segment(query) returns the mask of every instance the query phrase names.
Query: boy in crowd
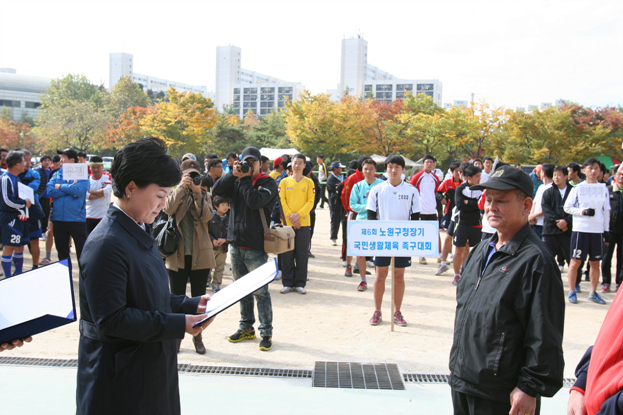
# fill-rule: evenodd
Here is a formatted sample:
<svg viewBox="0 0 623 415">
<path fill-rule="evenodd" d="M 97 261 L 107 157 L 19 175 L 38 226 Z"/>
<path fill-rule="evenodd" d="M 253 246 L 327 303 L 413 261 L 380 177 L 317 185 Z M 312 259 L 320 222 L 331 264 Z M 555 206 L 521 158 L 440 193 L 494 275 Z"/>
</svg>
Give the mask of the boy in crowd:
<svg viewBox="0 0 623 415">
<path fill-rule="evenodd" d="M 423 170 L 413 176 L 409 183 L 418 189 L 420 201 L 420 220 L 425 221 L 437 221 L 437 201 L 436 196 L 437 190 L 440 184 L 440 179 L 435 175 L 433 171 L 436 161 L 435 157 L 427 153 L 423 159 Z M 425 256 L 419 259 L 420 264 L 426 265 L 427 262 Z M 441 244 L 439 239 L 439 247 L 441 256 Z"/>
<path fill-rule="evenodd" d="M 570 289 L 569 302 L 573 304 L 577 303 L 577 283 L 576 285 L 577 272 L 583 261 L 588 258 L 590 266 L 590 279 L 591 289 L 587 300 L 600 304 L 606 304 L 596 291 L 599 280 L 600 262 L 603 258 L 603 238 L 610 228 L 610 206 L 608 189 L 605 184 L 596 182 L 600 171 L 599 159 L 590 158 L 583 164 L 583 170 L 586 177 L 585 181 L 578 184 L 571 191 L 564 205 L 564 211 L 573 216 L 573 231 L 571 237 L 571 261 L 567 275 Z"/>
<path fill-rule="evenodd" d="M 228 214 L 230 206 L 228 199 L 220 196 L 215 196 L 213 200 L 214 212 L 214 216 L 208 223 L 209 235 L 214 247 L 214 254 L 216 266 L 212 276 L 212 289 L 215 293 L 219 291 L 222 283 L 222 278 L 228 250 L 227 235 L 229 218 Z M 211 283 L 208 280 L 208 285 Z"/>
<path fill-rule="evenodd" d="M 403 181 L 402 176 L 405 170 L 405 163 L 403 158 L 398 155 L 389 155 L 385 161 L 388 180 L 372 188 L 369 195 L 367 204 L 368 220 L 419 220 L 420 213 L 419 200 L 419 193 L 415 187 Z M 380 257 L 375 257 L 376 275 L 374 286 L 374 296 L 375 310 L 369 322 L 372 325 L 378 325 L 382 319 L 381 309 L 388 269 L 391 262 L 391 257 Z M 411 257 L 395 257 L 395 264 L 394 287 L 395 291 L 394 304 L 396 310 L 393 317 L 396 324 L 403 326 L 408 325 L 400 312 L 405 290 L 405 282 L 404 278 L 405 268 L 411 265 Z"/>
<path fill-rule="evenodd" d="M 485 157 L 483 161 L 484 170 L 481 173 L 481 184 L 486 183 L 490 177 L 493 172 L 493 168 L 494 160 L 490 157 Z"/>
<path fill-rule="evenodd" d="M 7 172 L 1 177 L 0 182 L 2 190 L 0 193 L 0 224 L 2 239 L 3 249 L 1 261 L 3 270 L 6 278 L 21 274 L 23 269 L 23 257 L 24 245 L 28 244 L 29 240 L 29 227 L 27 219 L 26 209 L 31 207 L 31 200 L 20 198 L 18 187 L 18 180 L 17 176 L 24 171 L 25 166 L 24 161 L 23 152 L 19 151 L 12 151 L 7 154 L 6 160 Z M 15 267 L 15 273 L 11 274 L 11 260 Z"/>
<path fill-rule="evenodd" d="M 455 206 L 455 192 L 457 187 L 461 184 L 460 173 L 460 163 L 457 161 L 452 161 L 450 165 L 450 171 L 452 175 L 441 184 L 437 190 L 437 194 L 442 197 L 441 202 L 445 207 L 441 224 L 442 228 L 446 230 L 446 234 L 442 249 L 441 263 L 435 275 L 440 275 L 449 269 L 447 261 L 447 256 L 452 252 L 452 240 L 453 238 L 450 229 L 452 213 Z"/>
<path fill-rule="evenodd" d="M 564 258 L 568 266 L 570 262 L 570 243 L 572 223 L 572 216 L 565 212 L 563 207 L 570 193 L 572 188 L 567 181 L 567 170 L 566 166 L 555 166 L 553 174 L 553 185 L 543 192 L 541 205 L 543 214 L 542 240 L 547 247 L 551 250 L 554 255 Z M 544 170 L 547 176 L 547 171 L 544 165 Z M 558 266 L 562 271 L 562 266 Z"/>
<path fill-rule="evenodd" d="M 466 181 L 457 187 L 455 194 L 455 202 L 458 212 L 458 220 L 454 235 L 453 243 L 456 248 L 453 263 L 455 274 L 452 284 L 457 285 L 460 278 L 460 271 L 464 261 L 469 251 L 469 247 L 475 246 L 481 239 L 481 214 L 478 205 L 479 200 L 482 194 L 482 190 L 471 190 L 469 186 L 474 186 L 480 184 L 481 169 L 472 164 L 465 169 Z"/>
<path fill-rule="evenodd" d="M 350 207 L 357 215 L 355 220 L 368 220 L 367 205 L 369 197 L 372 188 L 384 182 L 375 177 L 376 169 L 376 162 L 371 158 L 362 161 L 362 171 L 365 179 L 355 184 L 350 196 Z M 361 281 L 358 287 L 358 291 L 364 291 L 367 289 L 366 272 L 366 256 L 359 256 L 357 260 Z"/>
<path fill-rule="evenodd" d="M 574 162 L 567 164 L 568 174 L 568 176 L 569 184 L 574 187 L 581 182 L 584 178 L 582 172 L 582 168 L 578 163 Z"/>
<path fill-rule="evenodd" d="M 342 226 L 342 232 L 345 232 L 345 221 L 342 219 L 346 216 L 340 198 L 341 194 L 337 190 L 344 180 L 342 173 L 344 166 L 338 161 L 334 161 L 331 166 L 332 171 L 327 180 L 327 190 L 329 198 L 330 220 L 330 239 L 333 246 L 337 246 L 337 235 L 341 224 Z"/>
</svg>

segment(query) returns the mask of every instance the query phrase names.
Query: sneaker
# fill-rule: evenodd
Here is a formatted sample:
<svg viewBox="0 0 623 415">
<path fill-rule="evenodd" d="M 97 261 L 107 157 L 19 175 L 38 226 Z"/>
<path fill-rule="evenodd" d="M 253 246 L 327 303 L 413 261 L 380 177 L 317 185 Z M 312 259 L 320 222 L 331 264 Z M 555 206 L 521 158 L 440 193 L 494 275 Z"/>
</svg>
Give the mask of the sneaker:
<svg viewBox="0 0 623 415">
<path fill-rule="evenodd" d="M 228 337 L 228 340 L 233 343 L 239 342 L 244 340 L 248 340 L 255 339 L 256 337 L 254 329 L 245 330 L 239 329 L 237 332 L 232 335 Z"/>
<path fill-rule="evenodd" d="M 343 274 L 347 277 L 352 277 L 353 275 L 352 266 L 350 265 L 349 264 L 346 268 L 345 274 Z"/>
<path fill-rule="evenodd" d="M 435 273 L 435 275 L 440 275 L 450 269 L 448 265 L 443 264 L 441 265 L 440 265 L 438 269 Z"/>
<path fill-rule="evenodd" d="M 568 297 L 569 303 L 575 304 L 578 302 L 577 297 L 577 291 L 573 291 L 569 293 Z"/>
<path fill-rule="evenodd" d="M 377 325 L 382 321 L 382 316 L 381 311 L 377 310 L 376 309 L 372 317 L 369 321 L 370 325 L 376 326 Z"/>
<path fill-rule="evenodd" d="M 331 241 L 331 245 L 333 246 L 337 246 L 337 240 L 333 239 Z"/>
<path fill-rule="evenodd" d="M 39 239 L 43 241 L 47 241 L 46 233 L 43 233 L 42 237 Z"/>
<path fill-rule="evenodd" d="M 607 293 L 611 291 L 610 286 L 610 284 L 605 284 L 604 282 L 601 287 L 600 292 L 605 293 Z"/>
<path fill-rule="evenodd" d="M 454 279 L 453 277 L 452 284 L 454 285 L 458 285 L 459 279 L 460 281 L 460 276 L 459 274 L 455 274 Z"/>
<path fill-rule="evenodd" d="M 358 286 L 358 291 L 363 291 L 367 290 L 367 282 L 363 280 L 362 280 Z"/>
<path fill-rule="evenodd" d="M 592 292 L 594 293 L 590 293 L 588 297 L 588 300 L 594 302 L 598 304 L 606 304 L 606 301 L 601 298 L 597 293 L 598 292 Z"/>
<path fill-rule="evenodd" d="M 285 294 L 290 292 L 294 289 L 291 287 L 284 286 L 280 291 L 281 294 Z"/>
<path fill-rule="evenodd" d="M 419 262 L 420 264 L 425 265 L 427 264 L 427 261 L 425 257 L 420 257 Z"/>
<path fill-rule="evenodd" d="M 260 342 L 259 346 L 259 350 L 263 351 L 267 351 L 271 350 L 272 346 L 272 337 L 270 336 L 262 336 L 262 340 Z"/>
<path fill-rule="evenodd" d="M 360 271 L 359 267 L 357 266 L 356 265 L 353 269 L 353 274 L 361 274 Z M 366 275 L 371 275 L 370 271 L 366 270 Z"/>
<path fill-rule="evenodd" d="M 374 261 L 368 261 L 366 262 L 368 267 L 374 268 L 375 266 Z"/>
<path fill-rule="evenodd" d="M 451 253 L 449 253 L 446 261 L 448 263 L 452 263 L 453 261 L 453 254 Z"/>
<path fill-rule="evenodd" d="M 51 260 L 47 258 L 43 258 L 40 262 L 39 260 L 39 265 L 42 266 L 48 265 L 51 264 Z"/>
<path fill-rule="evenodd" d="M 308 254 L 309 259 L 310 258 L 315 258 L 315 255 L 310 252 Z"/>
<path fill-rule="evenodd" d="M 213 292 L 216 293 L 220 291 L 220 286 L 218 285 L 213 284 L 212 287 Z"/>
<path fill-rule="evenodd" d="M 282 278 L 282 271 L 278 271 L 276 278 L 276 280 L 281 280 Z"/>
<path fill-rule="evenodd" d="M 575 291 L 576 293 L 580 293 L 582 292 L 580 287 L 580 283 L 578 282 L 576 282 L 575 287 Z"/>
<path fill-rule="evenodd" d="M 394 315 L 394 322 L 398 325 L 403 327 L 408 325 L 407 324 L 400 311 L 396 311 Z"/>
<path fill-rule="evenodd" d="M 295 287 L 295 291 L 300 294 L 305 294 L 307 293 L 304 287 Z"/>
</svg>

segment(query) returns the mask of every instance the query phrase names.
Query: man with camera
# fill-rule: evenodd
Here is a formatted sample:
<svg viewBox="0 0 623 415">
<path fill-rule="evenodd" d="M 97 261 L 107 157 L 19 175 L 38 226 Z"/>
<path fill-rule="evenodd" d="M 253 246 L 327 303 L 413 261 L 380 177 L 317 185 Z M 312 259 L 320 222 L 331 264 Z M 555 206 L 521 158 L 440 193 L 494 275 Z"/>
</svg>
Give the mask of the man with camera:
<svg viewBox="0 0 623 415">
<path fill-rule="evenodd" d="M 225 175 L 214 184 L 213 196 L 221 196 L 231 200 L 227 240 L 231 247 L 230 253 L 234 280 L 238 279 L 267 262 L 268 256 L 264 249 L 264 232 L 260 214 L 265 215 L 266 221 L 270 222 L 270 214 L 278 196 L 276 182 L 267 174 L 261 171 L 261 154 L 256 147 L 248 147 L 243 150 L 240 161 L 235 162 L 231 172 Z M 253 326 L 255 322 L 254 307 L 254 297 L 257 301 L 258 317 L 260 322 L 259 329 L 262 339 L 259 346 L 260 350 L 266 351 L 272 349 L 272 304 L 268 287 L 266 285 L 240 301 L 241 318 L 239 328 L 236 333 L 228 337 L 229 342 L 238 342 L 256 338 Z"/>
</svg>

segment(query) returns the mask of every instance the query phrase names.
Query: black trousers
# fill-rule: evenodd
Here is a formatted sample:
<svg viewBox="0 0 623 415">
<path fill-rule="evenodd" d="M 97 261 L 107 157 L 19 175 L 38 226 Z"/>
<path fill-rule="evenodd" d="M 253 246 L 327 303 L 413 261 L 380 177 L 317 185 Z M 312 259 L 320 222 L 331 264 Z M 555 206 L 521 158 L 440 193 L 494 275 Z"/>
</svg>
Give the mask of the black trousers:
<svg viewBox="0 0 623 415">
<path fill-rule="evenodd" d="M 309 252 L 311 252 L 311 240 L 313 237 L 315 227 L 316 219 L 316 214 L 315 209 L 312 209 L 310 213 L 311 231 L 310 237 Z"/>
<path fill-rule="evenodd" d="M 305 287 L 306 283 L 308 268 L 308 257 L 311 230 L 309 226 L 304 226 L 295 230 L 295 249 L 281 254 L 282 266 L 282 282 L 284 287 Z"/>
<path fill-rule="evenodd" d="M 506 415 L 511 411 L 510 396 L 508 402 L 500 402 L 463 393 L 453 389 L 451 391 L 454 410 L 454 415 Z M 535 415 L 539 415 L 540 413 L 541 401 L 540 396 L 537 398 Z"/>
<path fill-rule="evenodd" d="M 326 196 L 325 189 L 326 191 L 326 184 L 320 184 L 320 188 L 319 190 L 321 195 L 320 206 L 322 208 L 324 208 L 324 203 L 326 202 L 328 206 L 329 204 L 329 202 Z"/>
<path fill-rule="evenodd" d="M 210 268 L 204 269 L 192 270 L 192 255 L 186 255 L 184 263 L 185 267 L 176 271 L 168 270 L 171 293 L 179 295 L 185 295 L 188 281 L 190 278 L 191 290 L 191 296 L 193 297 L 205 295 L 206 291 L 206 286 L 211 270 Z"/>
<path fill-rule="evenodd" d="M 87 237 L 87 231 L 86 222 L 75 222 L 53 221 L 54 240 L 59 260 L 70 258 L 70 249 L 69 244 L 70 238 L 72 238 L 75 246 L 77 259 L 79 260 L 83 247 Z M 71 261 L 70 259 L 69 264 L 71 269 Z"/>
<path fill-rule="evenodd" d="M 100 219 L 91 219 L 87 218 L 86 222 L 87 226 L 87 232 L 90 236 L 90 234 L 100 222 L 102 220 Z"/>
<path fill-rule="evenodd" d="M 554 234 L 552 235 L 542 235 L 542 240 L 544 244 L 548 247 L 554 256 L 562 257 L 568 266 L 570 262 L 570 236 L 566 234 Z"/>
<path fill-rule="evenodd" d="M 44 213 L 44 217 L 40 219 L 41 229 L 44 235 L 48 228 L 48 219 L 50 212 L 50 199 L 48 198 L 40 198 L 39 201 L 41 206 Z"/>
<path fill-rule="evenodd" d="M 339 208 L 331 209 L 330 214 L 330 232 L 331 230 L 330 237 L 331 240 L 336 240 L 340 225 L 342 221 L 342 218 L 344 215 L 343 209 Z"/>
<path fill-rule="evenodd" d="M 610 239 L 609 244 L 606 248 L 606 253 L 602 265 L 602 280 L 604 284 L 611 284 L 611 265 L 614 254 L 616 251 L 616 269 L 615 280 L 617 284 L 621 284 L 622 277 L 621 272 L 623 257 L 623 234 L 610 233 Z"/>
</svg>

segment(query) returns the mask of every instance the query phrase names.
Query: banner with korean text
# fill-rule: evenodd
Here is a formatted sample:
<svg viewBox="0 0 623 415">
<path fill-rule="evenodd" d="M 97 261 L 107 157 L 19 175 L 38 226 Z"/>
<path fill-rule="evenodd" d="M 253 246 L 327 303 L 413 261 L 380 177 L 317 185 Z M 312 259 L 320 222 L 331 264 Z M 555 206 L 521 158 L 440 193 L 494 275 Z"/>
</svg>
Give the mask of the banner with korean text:
<svg viewBox="0 0 623 415">
<path fill-rule="evenodd" d="M 352 256 L 412 257 L 420 257 L 424 256 L 437 257 L 439 250 L 439 223 L 435 221 L 403 221 L 349 220 L 348 225 L 348 238 L 347 255 Z"/>
</svg>

